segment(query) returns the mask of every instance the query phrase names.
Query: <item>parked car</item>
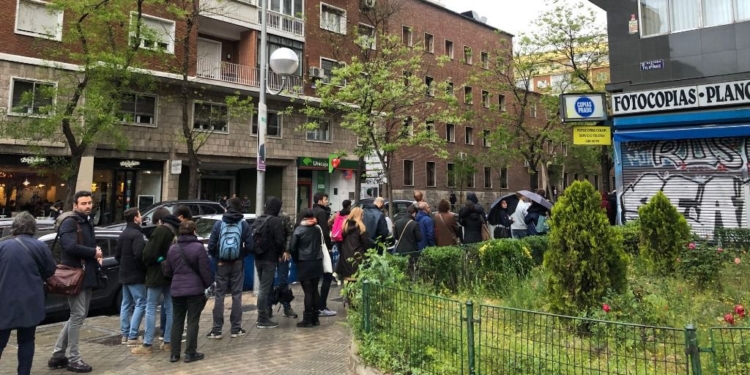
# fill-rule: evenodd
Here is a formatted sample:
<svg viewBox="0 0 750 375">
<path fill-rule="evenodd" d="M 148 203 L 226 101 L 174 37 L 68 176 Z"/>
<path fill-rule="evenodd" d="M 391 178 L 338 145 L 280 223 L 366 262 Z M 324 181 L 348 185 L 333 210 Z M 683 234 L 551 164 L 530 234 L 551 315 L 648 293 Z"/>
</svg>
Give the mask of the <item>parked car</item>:
<svg viewBox="0 0 750 375">
<path fill-rule="evenodd" d="M 37 237 L 41 236 L 41 235 L 50 233 L 54 231 L 54 226 L 55 220 L 51 218 L 39 218 L 36 220 L 37 224 Z M 3 237 L 9 236 L 11 232 L 11 228 L 13 220 L 12 218 L 6 218 L 4 219 L 0 219 L 0 238 Z"/>
<path fill-rule="evenodd" d="M 166 208 L 171 214 L 178 205 L 185 205 L 189 207 L 193 216 L 221 215 L 227 210 L 217 202 L 204 200 L 177 200 L 175 201 L 165 201 L 154 204 L 141 210 L 143 231 L 144 235 L 149 239 L 155 227 L 153 220 L 153 215 L 156 210 L 161 207 Z M 125 229 L 125 221 L 101 227 L 105 229 L 121 231 Z"/>
<path fill-rule="evenodd" d="M 212 230 L 215 223 L 222 220 L 223 214 L 218 215 L 203 216 L 196 218 L 197 233 L 198 239 L 202 241 L 207 252 L 208 250 L 208 241 Z M 256 217 L 255 214 L 244 213 L 243 215 L 245 220 L 252 227 Z M 209 256 L 211 272 L 213 277 L 215 272 L 215 259 Z M 252 271 L 254 262 L 249 264 L 246 261 L 245 266 Z"/>
<path fill-rule="evenodd" d="M 393 202 L 394 206 L 393 211 L 393 222 L 397 221 L 400 217 L 407 214 L 407 209 L 415 202 L 408 200 L 394 200 Z M 362 207 L 366 203 L 373 203 L 375 198 L 366 198 L 357 202 L 355 206 L 358 207 Z M 384 209 L 387 213 L 391 203 L 387 199 L 384 205 Z"/>
</svg>

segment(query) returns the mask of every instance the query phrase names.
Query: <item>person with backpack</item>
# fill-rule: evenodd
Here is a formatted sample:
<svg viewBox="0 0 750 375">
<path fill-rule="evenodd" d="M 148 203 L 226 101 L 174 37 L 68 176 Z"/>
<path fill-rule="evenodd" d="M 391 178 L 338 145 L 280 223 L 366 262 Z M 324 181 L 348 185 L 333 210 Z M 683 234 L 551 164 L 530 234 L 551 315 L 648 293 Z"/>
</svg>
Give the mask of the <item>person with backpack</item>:
<svg viewBox="0 0 750 375">
<path fill-rule="evenodd" d="M 281 211 L 282 200 L 270 195 L 266 201 L 264 214 L 254 221 L 252 234 L 254 243 L 252 251 L 255 256 L 255 265 L 259 281 L 257 304 L 258 310 L 258 318 L 255 326 L 261 329 L 278 327 L 278 323 L 270 321 L 269 296 L 273 287 L 273 283 L 277 265 L 279 258 L 291 256 L 285 251 L 285 234 L 283 222 L 279 215 Z"/>
<path fill-rule="evenodd" d="M 97 273 L 103 254 L 101 248 L 97 247 L 91 216 L 93 205 L 92 193 L 88 191 L 79 191 L 75 193 L 73 211 L 59 216 L 55 223 L 59 223 L 57 234 L 61 247 L 61 263 L 69 267 L 84 268 L 84 278 L 81 291 L 76 295 L 68 296 L 68 304 L 70 308 L 70 317 L 63 327 L 57 339 L 52 357 L 48 362 L 48 367 L 53 368 L 67 367 L 68 371 L 81 373 L 92 372 L 92 367 L 84 362 L 79 351 L 79 341 L 80 329 L 88 313 L 93 290 L 98 284 L 98 277 Z"/>
<path fill-rule="evenodd" d="M 179 224 L 183 221 L 192 219 L 192 214 L 188 206 L 180 205 L 175 208 L 172 215 L 163 207 L 156 210 L 153 215 L 153 222 L 160 223 L 154 230 L 143 252 L 142 260 L 146 267 L 146 273 L 145 284 L 147 288 L 146 320 L 143 344 L 131 350 L 132 354 L 151 354 L 153 350 L 152 346 L 155 335 L 156 325 L 156 308 L 162 295 L 164 300 L 163 307 L 167 315 L 166 325 L 163 334 L 165 339 L 159 348 L 164 351 L 171 351 L 171 329 L 173 321 L 171 293 L 170 292 L 171 279 L 164 275 L 162 262 L 167 258 L 168 251 L 172 244 L 177 242 Z"/>
<path fill-rule="evenodd" d="M 252 230 L 241 212 L 243 202 L 238 198 L 234 197 L 227 200 L 228 210 L 224 214 L 221 221 L 217 221 L 212 228 L 208 243 L 208 251 L 216 263 L 216 285 L 213 314 L 213 326 L 207 337 L 211 339 L 221 339 L 224 320 L 224 300 L 227 293 L 231 293 L 232 299 L 232 306 L 230 316 L 230 334 L 232 338 L 247 334 L 242 327 L 242 294 L 244 282 L 244 258 L 249 254 L 253 245 Z"/>
<path fill-rule="evenodd" d="M 328 221 L 331 214 L 331 210 L 329 206 L 328 195 L 322 192 L 316 192 L 313 199 L 315 203 L 312 209 L 318 224 L 322 230 L 326 246 L 329 252 L 329 256 L 332 258 L 332 253 L 333 248 L 330 234 L 331 234 L 330 228 L 328 225 Z M 332 272 L 325 272 L 322 280 L 320 292 L 320 300 L 318 304 L 320 311 L 320 316 L 324 317 L 328 317 L 337 315 L 337 312 L 327 308 L 327 300 L 333 278 Z"/>
<path fill-rule="evenodd" d="M 342 244 L 344 240 L 345 223 L 351 211 L 351 200 L 344 200 L 342 203 L 342 210 L 338 212 L 329 219 L 328 224 L 331 229 L 331 239 L 333 246 L 333 252 L 339 254 L 339 259 L 342 252 Z M 336 271 L 337 276 L 344 278 L 337 270 L 338 268 L 338 262 L 332 258 L 334 271 Z M 366 244 L 367 247 L 370 244 Z"/>
</svg>

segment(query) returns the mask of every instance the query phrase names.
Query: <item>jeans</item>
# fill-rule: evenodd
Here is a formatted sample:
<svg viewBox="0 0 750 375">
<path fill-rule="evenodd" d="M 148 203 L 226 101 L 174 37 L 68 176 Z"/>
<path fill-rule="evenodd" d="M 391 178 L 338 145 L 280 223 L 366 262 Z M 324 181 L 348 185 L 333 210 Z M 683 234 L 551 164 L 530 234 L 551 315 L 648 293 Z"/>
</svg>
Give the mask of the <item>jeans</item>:
<svg viewBox="0 0 750 375">
<path fill-rule="evenodd" d="M 199 327 L 199 322 L 202 311 L 206 303 L 205 295 L 196 295 L 198 296 L 172 297 L 174 316 L 171 331 L 171 343 L 172 341 L 171 356 L 180 356 L 182 336 L 185 324 L 185 320 L 187 316 L 187 324 L 186 347 L 185 352 L 186 356 L 191 356 L 196 353 Z"/>
<path fill-rule="evenodd" d="M 141 322 L 145 314 L 146 304 L 146 288 L 144 284 L 130 284 L 126 285 L 122 285 L 122 301 L 120 315 L 121 335 L 131 340 L 137 340 Z"/>
<path fill-rule="evenodd" d="M 163 337 L 164 335 L 167 323 L 167 316 L 164 302 L 162 301 L 161 305 L 160 316 L 160 327 L 159 325 L 161 336 Z"/>
<path fill-rule="evenodd" d="M 224 321 L 224 302 L 227 292 L 231 293 L 232 299 L 232 304 L 230 318 L 231 332 L 237 332 L 241 329 L 242 323 L 242 294 L 244 282 L 244 264 L 243 260 L 238 260 L 233 262 L 219 261 L 217 264 L 216 276 L 215 303 L 213 311 L 213 326 L 212 331 L 216 333 L 221 333 Z"/>
<path fill-rule="evenodd" d="M 88 313 L 92 294 L 92 289 L 82 289 L 78 295 L 72 296 L 68 296 L 68 302 L 70 309 L 70 317 L 63 327 L 59 335 L 54 348 L 53 357 L 59 357 L 67 356 L 69 362 L 74 363 L 81 360 L 81 356 L 79 350 L 79 335 L 82 324 Z"/>
<path fill-rule="evenodd" d="M 329 294 L 330 288 L 333 278 L 332 273 L 324 273 L 323 276 L 319 296 L 319 300 L 318 304 L 319 310 L 327 309 L 327 299 Z"/>
<path fill-rule="evenodd" d="M 18 351 L 17 356 L 18 360 L 17 373 L 20 375 L 30 375 L 31 371 L 35 348 L 35 332 L 36 326 L 30 327 L 16 328 L 17 334 Z M 2 357 L 2 353 L 8 342 L 12 329 L 8 329 L 6 330 L 0 330 L 0 360 Z"/>
<path fill-rule="evenodd" d="M 159 302 L 159 299 L 162 294 L 164 295 L 164 301 L 163 310 L 167 313 L 167 318 L 164 335 L 164 344 L 169 343 L 172 324 L 172 303 L 169 286 L 163 287 L 147 287 L 146 319 L 144 341 L 144 345 L 152 345 L 155 333 L 156 325 L 156 308 Z"/>
<path fill-rule="evenodd" d="M 276 262 L 256 261 L 255 265 L 259 280 L 259 288 L 257 302 L 259 313 L 259 319 L 267 313 L 266 309 L 261 308 L 261 306 L 269 306 L 269 294 L 272 290 L 274 277 L 276 270 Z"/>
<path fill-rule="evenodd" d="M 525 237 L 528 236 L 528 231 L 525 229 L 511 229 L 512 238 L 516 239 L 520 239 Z"/>
<path fill-rule="evenodd" d="M 304 312 L 308 314 L 316 312 L 322 309 L 322 307 L 316 304 L 320 298 L 318 291 L 318 286 L 319 278 L 312 279 L 301 281 L 301 285 L 304 293 L 304 305 L 305 309 Z"/>
<path fill-rule="evenodd" d="M 282 261 L 284 260 L 278 262 L 277 267 L 278 281 L 278 285 L 280 289 L 288 288 L 288 279 L 289 275 L 290 261 Z M 291 309 L 291 302 L 280 302 L 285 310 L 287 309 Z M 271 306 L 269 300 L 269 308 Z"/>
</svg>

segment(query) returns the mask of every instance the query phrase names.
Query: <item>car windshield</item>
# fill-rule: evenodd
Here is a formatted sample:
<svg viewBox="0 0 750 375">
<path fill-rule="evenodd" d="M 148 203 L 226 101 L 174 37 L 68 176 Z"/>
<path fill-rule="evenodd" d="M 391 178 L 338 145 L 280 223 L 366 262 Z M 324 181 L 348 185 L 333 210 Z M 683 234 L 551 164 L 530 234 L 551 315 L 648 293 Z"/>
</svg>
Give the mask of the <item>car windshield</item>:
<svg viewBox="0 0 750 375">
<path fill-rule="evenodd" d="M 204 238 L 208 238 L 210 235 L 214 225 L 218 220 L 209 218 L 198 218 L 196 222 L 197 227 L 196 232 L 198 236 Z"/>
</svg>

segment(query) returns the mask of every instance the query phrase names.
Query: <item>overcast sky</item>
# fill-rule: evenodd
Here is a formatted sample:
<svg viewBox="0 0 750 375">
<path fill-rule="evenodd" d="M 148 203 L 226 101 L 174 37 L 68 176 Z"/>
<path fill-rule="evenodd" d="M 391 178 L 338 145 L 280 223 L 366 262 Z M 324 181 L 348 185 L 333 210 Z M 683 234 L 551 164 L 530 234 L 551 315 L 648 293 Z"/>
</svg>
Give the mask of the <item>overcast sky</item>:
<svg viewBox="0 0 750 375">
<path fill-rule="evenodd" d="M 441 3 L 448 8 L 461 13 L 470 10 L 476 11 L 480 16 L 487 17 L 489 24 L 504 31 L 517 35 L 529 31 L 531 23 L 536 17 L 544 11 L 544 0 L 436 0 L 432 0 Z M 605 13 L 595 6 L 591 5 L 598 13 L 602 23 L 606 22 L 606 17 Z M 572 2 L 575 0 L 567 0 Z"/>
</svg>

